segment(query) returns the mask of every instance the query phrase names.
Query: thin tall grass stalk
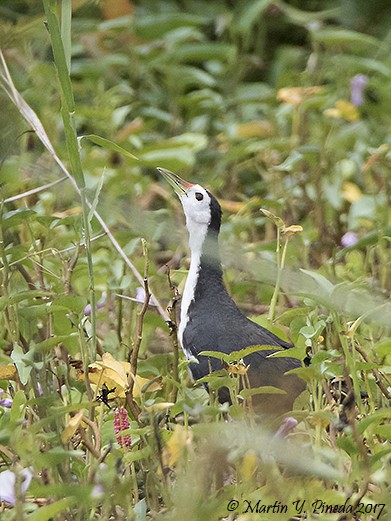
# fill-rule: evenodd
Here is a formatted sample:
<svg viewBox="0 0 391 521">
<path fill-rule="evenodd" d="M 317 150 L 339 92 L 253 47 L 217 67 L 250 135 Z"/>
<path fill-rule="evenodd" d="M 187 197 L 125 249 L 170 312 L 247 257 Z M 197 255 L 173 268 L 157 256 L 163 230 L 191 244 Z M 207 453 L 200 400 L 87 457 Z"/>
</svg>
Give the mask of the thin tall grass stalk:
<svg viewBox="0 0 391 521">
<path fill-rule="evenodd" d="M 71 1 L 62 2 L 62 33 L 61 35 L 56 12 L 59 3 L 55 0 L 43 0 L 54 59 L 61 91 L 62 106 L 61 111 L 69 159 L 73 176 L 80 190 L 82 210 L 82 231 L 87 260 L 89 279 L 89 293 L 91 309 L 91 333 L 89 355 L 90 360 L 94 361 L 96 357 L 96 300 L 94 282 L 94 274 L 91 243 L 91 234 L 89 216 L 89 208 L 87 202 L 85 180 L 80 157 L 74 118 L 75 104 L 70 76 Z M 65 50 L 62 35 L 65 39 L 66 52 Z"/>
</svg>

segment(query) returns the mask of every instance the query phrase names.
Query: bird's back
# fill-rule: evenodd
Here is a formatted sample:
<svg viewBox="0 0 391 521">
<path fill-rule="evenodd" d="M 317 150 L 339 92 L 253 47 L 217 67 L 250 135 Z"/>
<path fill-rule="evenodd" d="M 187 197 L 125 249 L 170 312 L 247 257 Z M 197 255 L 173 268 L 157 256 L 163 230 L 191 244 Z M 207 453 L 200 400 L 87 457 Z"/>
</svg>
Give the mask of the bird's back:
<svg viewBox="0 0 391 521">
<path fill-rule="evenodd" d="M 279 348 L 288 349 L 290 345 L 266 329 L 245 317 L 237 307 L 224 286 L 220 274 L 208 271 L 210 273 L 201 272 L 196 286 L 194 298 L 188 310 L 188 318 L 182 340 L 183 348 L 199 361 L 191 364 L 191 370 L 194 377 L 198 379 L 208 374 L 210 369 L 215 370 L 221 369 L 221 362 L 217 359 L 198 355 L 203 351 L 216 351 L 228 354 L 252 346 L 275 346 Z M 257 411 L 276 414 L 291 410 L 294 400 L 305 388 L 304 382 L 295 375 L 283 375 L 287 371 L 301 366 L 300 360 L 288 357 L 276 358 L 267 358 L 275 351 L 271 348 L 253 353 L 245 357 L 244 362 L 249 366 L 248 375 L 252 387 L 273 386 L 284 390 L 287 394 L 257 394 L 252 398 Z M 227 390 L 220 392 L 220 399 L 229 400 L 229 394 Z"/>
</svg>

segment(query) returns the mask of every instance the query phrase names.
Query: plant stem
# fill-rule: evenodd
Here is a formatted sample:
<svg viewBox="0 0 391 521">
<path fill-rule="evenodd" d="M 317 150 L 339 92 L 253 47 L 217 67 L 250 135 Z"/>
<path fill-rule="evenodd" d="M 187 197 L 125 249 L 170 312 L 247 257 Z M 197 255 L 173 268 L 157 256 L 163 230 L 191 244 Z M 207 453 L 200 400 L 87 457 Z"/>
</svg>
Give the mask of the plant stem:
<svg viewBox="0 0 391 521">
<path fill-rule="evenodd" d="M 57 5 L 56 0 L 43 0 L 54 58 L 55 65 L 57 70 L 61 93 L 62 107 L 61 111 L 67 148 L 73 176 L 80 191 L 82 210 L 82 232 L 86 253 L 89 277 L 89 291 L 91 310 L 91 339 L 89 353 L 90 363 L 96 359 L 96 304 L 94 284 L 94 277 L 92 256 L 89 211 L 86 195 L 85 181 L 80 156 L 74 119 L 75 105 L 70 76 L 70 56 L 71 4 L 69 0 L 62 2 L 62 34 L 60 30 L 56 13 Z"/>
<path fill-rule="evenodd" d="M 277 269 L 277 273 L 275 286 L 271 301 L 270 303 L 268 319 L 272 322 L 274 320 L 275 310 L 280 289 L 282 272 L 284 268 L 285 264 L 286 255 L 288 242 L 290 237 L 286 236 L 283 248 L 281 255 L 281 248 L 280 243 L 281 235 L 281 231 L 280 227 L 277 227 L 277 242 L 276 251 Z"/>
</svg>

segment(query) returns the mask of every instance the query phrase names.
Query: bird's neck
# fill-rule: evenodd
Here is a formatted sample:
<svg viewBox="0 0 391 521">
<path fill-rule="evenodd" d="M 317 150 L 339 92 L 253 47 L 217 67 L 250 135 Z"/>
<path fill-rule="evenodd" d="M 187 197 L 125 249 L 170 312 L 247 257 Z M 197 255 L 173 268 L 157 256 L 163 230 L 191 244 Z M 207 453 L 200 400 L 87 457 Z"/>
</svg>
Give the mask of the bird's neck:
<svg viewBox="0 0 391 521">
<path fill-rule="evenodd" d="M 196 291 L 201 288 L 207 288 L 210 282 L 214 281 L 214 283 L 223 286 L 222 277 L 222 268 L 219 254 L 218 239 L 218 231 L 200 227 L 193 230 L 189 229 L 189 243 L 191 254 L 190 266 L 182 298 L 181 309 L 181 318 L 179 330 L 179 339 L 183 347 L 182 337 L 185 328 L 189 319 L 189 308 L 194 299 Z"/>
<path fill-rule="evenodd" d="M 186 285 L 195 288 L 200 277 L 203 274 L 211 279 L 222 279 L 222 271 L 218 241 L 218 231 L 208 228 L 204 229 L 190 230 L 189 242 L 191 253 L 191 257 L 189 273 Z"/>
</svg>

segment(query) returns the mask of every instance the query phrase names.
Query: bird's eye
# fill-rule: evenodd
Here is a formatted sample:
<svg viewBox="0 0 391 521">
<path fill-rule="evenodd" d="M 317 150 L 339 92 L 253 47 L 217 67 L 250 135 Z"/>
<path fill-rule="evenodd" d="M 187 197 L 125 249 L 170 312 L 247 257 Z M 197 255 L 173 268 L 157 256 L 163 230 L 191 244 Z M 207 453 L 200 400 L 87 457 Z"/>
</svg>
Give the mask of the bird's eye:
<svg viewBox="0 0 391 521">
<path fill-rule="evenodd" d="M 198 192 L 195 193 L 195 197 L 198 201 L 202 201 L 204 197 L 202 193 Z"/>
</svg>

